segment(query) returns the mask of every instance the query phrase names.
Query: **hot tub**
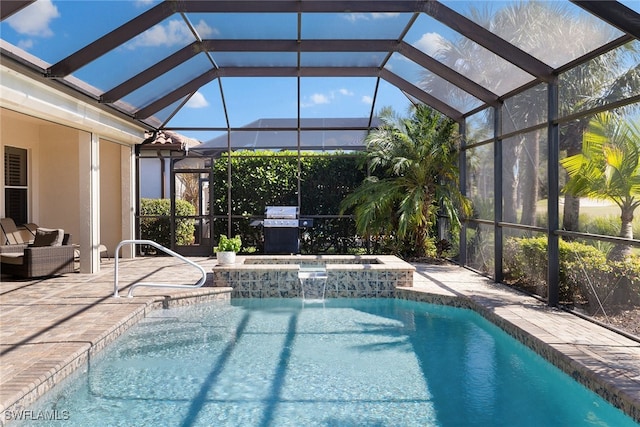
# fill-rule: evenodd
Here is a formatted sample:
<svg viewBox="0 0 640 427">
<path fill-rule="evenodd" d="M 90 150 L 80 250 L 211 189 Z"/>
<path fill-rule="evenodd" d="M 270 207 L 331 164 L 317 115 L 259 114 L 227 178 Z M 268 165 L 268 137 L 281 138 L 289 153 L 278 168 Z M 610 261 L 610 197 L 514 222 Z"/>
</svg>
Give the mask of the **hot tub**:
<svg viewBox="0 0 640 427">
<path fill-rule="evenodd" d="M 325 298 L 387 298 L 395 296 L 395 288 L 399 286 L 406 287 L 413 287 L 413 274 L 416 268 L 397 257 L 389 255 L 352 256 L 348 255 L 270 255 L 259 255 L 255 256 L 238 256 L 234 265 L 218 265 L 213 268 L 213 286 L 233 288 L 232 297 L 251 298 L 301 298 L 301 288 L 298 273 L 301 268 L 323 267 L 327 274 Z"/>
</svg>

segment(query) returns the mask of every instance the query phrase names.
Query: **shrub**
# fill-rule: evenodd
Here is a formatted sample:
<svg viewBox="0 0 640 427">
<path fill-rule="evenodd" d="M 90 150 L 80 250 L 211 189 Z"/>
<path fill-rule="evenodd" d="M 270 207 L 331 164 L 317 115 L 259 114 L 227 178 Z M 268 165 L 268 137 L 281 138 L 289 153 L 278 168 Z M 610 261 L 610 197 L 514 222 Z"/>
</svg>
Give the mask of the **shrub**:
<svg viewBox="0 0 640 427">
<path fill-rule="evenodd" d="M 560 240 L 559 248 L 560 252 L 560 285 L 561 289 L 566 289 L 566 300 L 573 301 L 583 301 L 594 295 L 589 284 L 597 281 L 596 287 L 601 289 L 610 288 L 614 283 L 613 277 L 610 277 L 611 271 L 607 271 L 608 267 L 606 253 L 591 245 L 575 241 L 568 241 Z"/>
<path fill-rule="evenodd" d="M 140 216 L 140 233 L 141 239 L 151 240 L 165 247 L 171 247 L 170 225 L 171 203 L 169 199 L 146 199 L 141 199 Z M 194 242 L 195 225 L 193 220 L 189 219 L 176 219 L 176 245 L 188 245 Z M 188 202 L 181 200 L 176 200 L 176 217 L 195 215 L 195 207 Z"/>
<path fill-rule="evenodd" d="M 559 273 L 559 294 L 561 301 L 588 301 L 590 310 L 594 310 L 606 301 L 609 306 L 640 305 L 640 258 L 634 257 L 627 261 L 621 262 L 608 261 L 605 254 L 594 246 L 575 241 L 560 240 L 559 245 L 560 268 Z M 546 236 L 531 238 L 511 238 L 506 240 L 504 255 L 505 277 L 513 283 L 525 287 L 532 287 L 541 295 L 547 295 L 547 264 L 548 260 Z"/>
<path fill-rule="evenodd" d="M 364 245 L 363 240 L 356 238 L 354 221 L 349 217 L 331 218 L 339 213 L 339 204 L 344 197 L 360 184 L 366 175 L 360 166 L 362 154 L 336 153 L 329 155 L 313 153 L 302 153 L 298 170 L 298 151 L 235 151 L 229 157 L 224 155 L 213 164 L 214 182 L 214 198 L 211 205 L 216 218 L 212 234 L 240 235 L 246 248 L 253 247 L 258 254 L 263 250 L 262 229 L 250 225 L 252 218 L 262 216 L 267 205 L 298 205 L 298 175 L 300 175 L 300 216 L 315 216 L 313 227 L 305 230 L 301 243 L 301 253 L 344 253 Z M 231 213 L 233 217 L 230 232 L 226 218 L 229 203 L 227 189 L 228 184 L 227 167 L 230 160 L 233 171 Z"/>
<path fill-rule="evenodd" d="M 617 236 L 620 231 L 621 221 L 619 216 L 611 216 L 613 215 L 593 217 L 586 215 L 580 215 L 581 231 L 588 233 L 595 234 L 613 236 Z"/>
<path fill-rule="evenodd" d="M 547 239 L 544 237 L 526 238 L 508 238 L 505 243 L 503 266 L 505 270 L 505 277 L 511 282 L 542 296 L 547 296 L 547 274 L 548 270 L 547 263 Z M 565 295 L 567 292 L 561 288 L 560 293 Z"/>
</svg>

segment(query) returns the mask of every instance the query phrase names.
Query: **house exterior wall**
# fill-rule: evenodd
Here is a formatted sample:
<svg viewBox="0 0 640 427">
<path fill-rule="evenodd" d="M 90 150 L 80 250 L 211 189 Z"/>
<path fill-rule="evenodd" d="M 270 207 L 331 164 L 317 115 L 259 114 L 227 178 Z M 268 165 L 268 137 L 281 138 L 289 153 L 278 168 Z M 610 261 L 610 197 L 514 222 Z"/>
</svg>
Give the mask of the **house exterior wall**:
<svg viewBox="0 0 640 427">
<path fill-rule="evenodd" d="M 168 194 L 162 194 L 162 180 L 165 179 L 165 189 L 170 189 L 169 178 L 168 176 L 170 168 L 169 161 L 165 159 L 155 158 L 140 158 L 139 162 L 141 171 L 140 182 L 140 198 L 169 198 Z M 162 162 L 165 162 L 166 177 L 162 177 Z"/>
<path fill-rule="evenodd" d="M 27 117 L 0 110 L 0 147 L 2 155 L 4 156 L 4 145 L 25 149 L 27 150 L 28 164 L 29 201 L 29 216 L 32 222 L 38 223 L 40 212 L 39 201 L 34 195 L 39 194 L 39 170 L 38 166 L 40 129 L 36 126 L 28 126 Z M 0 197 L 0 216 L 4 217 L 5 210 L 4 203 L 4 197 Z M 0 178 L 4 186 L 4 161 L 0 163 Z"/>
<path fill-rule="evenodd" d="M 39 189 L 35 195 L 39 202 L 40 212 L 38 220 L 33 222 L 43 227 L 52 228 L 62 228 L 67 232 L 72 234 L 74 243 L 78 243 L 80 231 L 80 219 L 78 182 L 79 164 L 77 153 L 79 140 L 82 136 L 80 132 L 71 128 L 53 125 L 40 126 L 38 174 Z"/>
<path fill-rule="evenodd" d="M 4 154 L 4 145 L 28 149 L 29 221 L 44 227 L 60 227 L 73 234 L 73 242 L 80 245 L 80 269 L 83 274 L 99 272 L 100 264 L 98 259 L 100 243 L 108 247 L 110 256 L 120 240 L 134 239 L 135 183 L 134 146 L 144 140 L 144 129 L 54 89 L 47 85 L 0 65 L 0 152 Z M 4 189 L 4 162 L 0 162 L 0 186 Z M 0 217 L 5 215 L 4 195 L 0 199 Z M 133 256 L 133 248 L 125 248 L 121 256 Z"/>
<path fill-rule="evenodd" d="M 121 213 L 125 207 L 123 204 L 123 189 L 121 185 L 121 174 L 122 170 L 121 159 L 121 145 L 102 139 L 99 143 L 101 172 L 100 175 L 100 242 L 107 247 L 109 254 L 112 254 L 116 246 L 125 237 L 122 235 L 123 223 L 123 217 Z"/>
</svg>

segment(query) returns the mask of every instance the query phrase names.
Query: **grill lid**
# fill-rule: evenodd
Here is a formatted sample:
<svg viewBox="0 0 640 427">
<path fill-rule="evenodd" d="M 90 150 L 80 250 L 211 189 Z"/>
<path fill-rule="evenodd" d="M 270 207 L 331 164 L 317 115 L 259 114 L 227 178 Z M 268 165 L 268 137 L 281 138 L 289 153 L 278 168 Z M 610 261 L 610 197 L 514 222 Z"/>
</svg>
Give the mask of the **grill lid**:
<svg viewBox="0 0 640 427">
<path fill-rule="evenodd" d="M 272 218 L 270 219 L 265 219 L 262 225 L 266 228 L 299 228 L 299 220 L 295 219 L 280 219 Z"/>
<path fill-rule="evenodd" d="M 297 219 L 298 215 L 298 206 L 267 206 L 265 209 L 265 218 L 291 219 Z"/>
</svg>

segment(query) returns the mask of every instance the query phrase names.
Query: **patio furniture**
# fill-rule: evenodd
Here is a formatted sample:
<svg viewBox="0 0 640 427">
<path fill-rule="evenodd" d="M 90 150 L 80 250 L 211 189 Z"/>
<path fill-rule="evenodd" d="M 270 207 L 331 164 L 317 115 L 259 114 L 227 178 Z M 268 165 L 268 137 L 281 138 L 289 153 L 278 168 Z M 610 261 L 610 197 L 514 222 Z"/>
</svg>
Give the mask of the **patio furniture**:
<svg viewBox="0 0 640 427">
<path fill-rule="evenodd" d="M 37 225 L 31 223 L 21 227 L 17 227 L 13 219 L 11 218 L 0 218 L 0 229 L 2 233 L 0 245 L 28 244 L 33 242 L 35 237 L 35 230 L 37 229 Z"/>
<path fill-rule="evenodd" d="M 33 243 L 25 244 L 20 234 L 15 232 L 18 230 L 11 218 L 5 218 L 0 221 L 3 243 L 0 247 L 0 273 L 25 278 L 42 277 L 74 272 L 74 248 L 71 244 L 71 236 L 60 229 L 53 229 L 37 228 Z"/>
</svg>

